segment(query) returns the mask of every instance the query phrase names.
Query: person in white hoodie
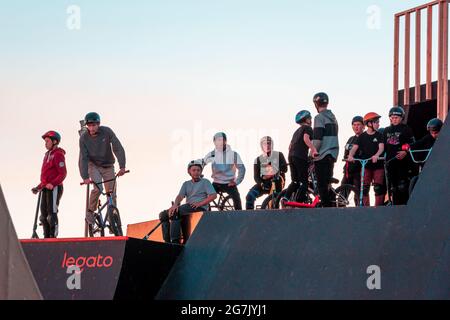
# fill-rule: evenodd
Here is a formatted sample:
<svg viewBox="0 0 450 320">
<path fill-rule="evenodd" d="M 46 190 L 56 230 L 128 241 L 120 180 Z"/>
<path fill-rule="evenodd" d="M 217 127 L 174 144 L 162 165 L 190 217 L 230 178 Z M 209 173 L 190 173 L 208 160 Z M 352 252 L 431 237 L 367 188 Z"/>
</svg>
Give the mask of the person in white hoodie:
<svg viewBox="0 0 450 320">
<path fill-rule="evenodd" d="M 240 194 L 237 187 L 244 180 L 246 169 L 239 154 L 231 149 L 231 148 L 227 143 L 227 137 L 225 133 L 221 132 L 215 135 L 213 140 L 215 145 L 215 150 L 207 154 L 203 160 L 205 165 L 212 163 L 212 171 L 213 185 L 216 191 L 229 194 L 233 199 L 235 210 L 242 210 L 242 204 Z M 237 178 L 236 176 L 236 172 L 238 172 Z"/>
</svg>

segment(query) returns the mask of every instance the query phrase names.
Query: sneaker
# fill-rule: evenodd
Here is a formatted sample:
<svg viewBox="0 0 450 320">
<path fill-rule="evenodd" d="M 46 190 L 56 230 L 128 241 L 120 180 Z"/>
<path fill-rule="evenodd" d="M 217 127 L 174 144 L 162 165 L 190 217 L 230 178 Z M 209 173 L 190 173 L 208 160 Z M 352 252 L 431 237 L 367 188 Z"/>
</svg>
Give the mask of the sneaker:
<svg viewBox="0 0 450 320">
<path fill-rule="evenodd" d="M 93 225 L 95 224 L 95 213 L 89 210 L 89 211 L 86 212 L 86 216 L 85 219 L 88 224 Z"/>
</svg>

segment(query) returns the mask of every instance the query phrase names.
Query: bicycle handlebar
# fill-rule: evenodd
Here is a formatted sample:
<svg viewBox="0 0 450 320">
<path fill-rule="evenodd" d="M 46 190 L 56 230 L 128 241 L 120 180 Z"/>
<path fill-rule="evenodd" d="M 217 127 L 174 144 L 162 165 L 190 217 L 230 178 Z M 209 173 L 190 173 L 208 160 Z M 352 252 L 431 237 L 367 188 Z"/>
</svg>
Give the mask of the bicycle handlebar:
<svg viewBox="0 0 450 320">
<path fill-rule="evenodd" d="M 430 156 L 433 148 L 429 148 L 431 149 L 421 150 L 413 150 L 409 149 L 408 151 L 410 155 L 413 162 L 417 164 L 421 164 L 426 162 Z M 416 160 L 414 156 L 415 153 L 424 153 L 426 152 L 428 153 L 425 159 L 423 160 Z"/>
<path fill-rule="evenodd" d="M 119 177 L 117 173 L 115 176 L 115 178 L 108 180 L 107 180 L 97 183 L 91 180 L 89 184 L 94 184 L 98 185 L 100 184 L 109 182 L 114 181 Z M 80 186 L 87 185 L 86 183 L 82 182 L 81 181 Z M 125 174 L 130 173 L 130 170 L 128 170 L 123 173 Z"/>
<path fill-rule="evenodd" d="M 355 161 L 364 162 L 366 162 L 372 160 L 372 158 L 366 159 L 360 159 L 354 158 Z M 384 157 L 380 157 L 379 156 L 378 161 L 383 161 L 387 159 Z M 344 159 L 341 161 L 346 162 L 354 162 L 347 159 Z"/>
</svg>

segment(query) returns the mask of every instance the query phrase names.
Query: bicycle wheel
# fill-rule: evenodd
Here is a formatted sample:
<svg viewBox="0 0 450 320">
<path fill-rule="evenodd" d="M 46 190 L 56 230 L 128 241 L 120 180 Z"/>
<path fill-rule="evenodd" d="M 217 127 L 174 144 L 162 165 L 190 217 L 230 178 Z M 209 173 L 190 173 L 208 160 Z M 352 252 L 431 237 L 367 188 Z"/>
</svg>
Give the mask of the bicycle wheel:
<svg viewBox="0 0 450 320">
<path fill-rule="evenodd" d="M 272 195 L 267 196 L 263 202 L 261 206 L 261 210 L 270 210 L 277 209 L 275 206 L 275 205 L 277 198 L 278 197 L 274 197 L 273 193 Z"/>
<path fill-rule="evenodd" d="M 119 211 L 116 207 L 112 206 L 110 206 L 107 213 L 110 231 L 116 236 L 123 236 L 123 233 L 121 225 L 121 221 Z"/>
<path fill-rule="evenodd" d="M 90 237 L 104 237 L 105 233 L 104 234 L 104 229 L 102 226 L 101 216 L 97 214 L 96 213 L 95 222 L 93 225 L 89 224 L 88 227 L 88 232 Z"/>
<path fill-rule="evenodd" d="M 284 190 L 280 192 L 276 198 L 273 204 L 273 208 L 278 209 L 280 209 L 281 205 L 281 199 L 285 197 L 287 190 Z"/>
<path fill-rule="evenodd" d="M 350 205 L 351 203 L 355 203 L 355 199 L 357 196 L 357 189 L 352 185 L 344 184 L 337 188 L 334 192 L 336 194 L 336 198 L 335 203 L 336 207 L 346 207 Z"/>
<path fill-rule="evenodd" d="M 234 202 L 231 196 L 229 194 L 228 196 L 224 198 L 224 199 L 219 205 L 219 211 L 234 211 L 235 209 Z"/>
</svg>

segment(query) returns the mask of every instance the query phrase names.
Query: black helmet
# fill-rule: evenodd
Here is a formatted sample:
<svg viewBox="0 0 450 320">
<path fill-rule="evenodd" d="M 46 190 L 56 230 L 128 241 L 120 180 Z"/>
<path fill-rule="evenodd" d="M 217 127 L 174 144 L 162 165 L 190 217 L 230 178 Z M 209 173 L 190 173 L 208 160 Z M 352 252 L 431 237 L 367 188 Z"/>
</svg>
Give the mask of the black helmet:
<svg viewBox="0 0 450 320">
<path fill-rule="evenodd" d="M 85 117 L 85 122 L 86 124 L 93 123 L 100 123 L 100 115 L 98 113 L 94 112 L 89 112 Z"/>
<path fill-rule="evenodd" d="M 314 96 L 313 101 L 316 105 L 324 105 L 329 103 L 329 98 L 327 94 L 325 93 L 322 92 L 318 93 Z"/>
<path fill-rule="evenodd" d="M 355 116 L 352 120 L 352 125 L 356 122 L 362 122 L 360 123 L 364 124 L 364 118 L 361 116 Z"/>
<path fill-rule="evenodd" d="M 443 123 L 440 119 L 436 118 L 435 118 L 431 120 L 430 120 L 427 125 L 427 130 L 429 131 L 440 132 L 442 128 L 443 124 Z"/>
<path fill-rule="evenodd" d="M 296 116 L 295 121 L 297 124 L 301 124 L 305 120 L 309 118 L 310 120 L 312 117 L 310 112 L 306 110 L 301 110 Z"/>
<path fill-rule="evenodd" d="M 389 112 L 389 117 L 394 116 L 399 116 L 403 118 L 405 117 L 405 112 L 403 108 L 401 107 L 396 106 L 396 107 L 391 108 Z"/>
<path fill-rule="evenodd" d="M 227 141 L 227 135 L 223 132 L 219 132 L 220 133 L 216 133 L 214 136 L 213 141 L 214 141 L 219 138 L 223 138 L 224 141 Z"/>
</svg>

